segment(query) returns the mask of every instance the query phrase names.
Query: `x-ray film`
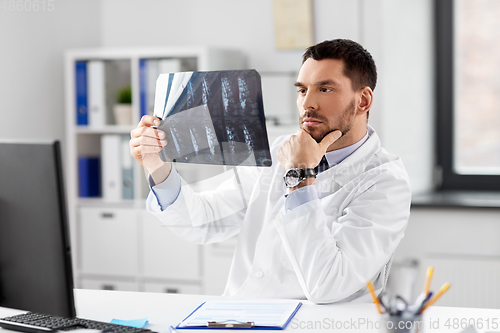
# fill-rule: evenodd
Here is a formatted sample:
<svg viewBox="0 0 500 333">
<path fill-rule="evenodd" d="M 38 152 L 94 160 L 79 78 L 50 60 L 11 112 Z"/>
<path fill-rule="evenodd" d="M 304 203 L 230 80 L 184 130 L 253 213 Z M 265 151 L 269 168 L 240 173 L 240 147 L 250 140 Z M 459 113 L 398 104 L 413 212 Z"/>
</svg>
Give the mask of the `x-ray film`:
<svg viewBox="0 0 500 333">
<path fill-rule="evenodd" d="M 162 161 L 208 164 L 256 166 L 271 166 L 271 161 L 263 107 L 260 75 L 254 70 L 235 70 L 231 71 L 197 72 L 188 72 L 161 74 L 158 78 L 156 85 L 154 115 L 162 119 L 159 129 L 165 132 L 168 144 L 159 152 Z"/>
</svg>

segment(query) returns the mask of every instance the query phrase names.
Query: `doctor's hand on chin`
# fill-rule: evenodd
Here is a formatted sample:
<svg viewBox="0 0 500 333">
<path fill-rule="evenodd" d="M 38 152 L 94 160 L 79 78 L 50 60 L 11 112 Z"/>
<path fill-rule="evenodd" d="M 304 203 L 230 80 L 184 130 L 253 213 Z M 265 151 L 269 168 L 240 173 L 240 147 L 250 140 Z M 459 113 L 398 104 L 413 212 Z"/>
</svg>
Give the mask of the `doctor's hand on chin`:
<svg viewBox="0 0 500 333">
<path fill-rule="evenodd" d="M 162 161 L 159 155 L 159 152 L 167 143 L 164 132 L 152 127 L 160 125 L 160 119 L 150 115 L 144 115 L 141 119 L 137 127 L 130 132 L 131 138 L 129 143 L 131 155 L 146 168 L 155 183 L 158 184 L 164 181 L 170 173 L 171 169 L 171 163 Z"/>
<path fill-rule="evenodd" d="M 329 146 L 341 137 L 342 133 L 338 130 L 329 133 L 318 143 L 308 132 L 303 129 L 299 129 L 297 132 L 284 142 L 277 152 L 278 160 L 282 167 L 286 171 L 292 168 L 306 169 L 307 168 L 316 168 L 325 154 Z M 290 188 L 291 191 L 307 185 L 311 185 L 315 183 L 315 178 L 307 178 L 295 188 Z"/>
</svg>

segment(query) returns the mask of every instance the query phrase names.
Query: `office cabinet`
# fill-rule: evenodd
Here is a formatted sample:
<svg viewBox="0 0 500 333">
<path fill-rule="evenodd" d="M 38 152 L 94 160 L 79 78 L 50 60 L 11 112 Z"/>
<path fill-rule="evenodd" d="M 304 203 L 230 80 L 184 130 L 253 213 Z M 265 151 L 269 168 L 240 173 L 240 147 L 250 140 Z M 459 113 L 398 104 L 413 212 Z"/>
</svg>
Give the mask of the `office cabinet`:
<svg viewBox="0 0 500 333">
<path fill-rule="evenodd" d="M 138 228 L 138 211 L 131 209 L 87 208 L 83 208 L 79 210 L 79 233 L 81 248 L 81 271 L 85 274 L 93 274 L 113 276 L 124 276 L 133 277 L 138 274 L 139 253 L 137 236 Z"/>
<path fill-rule="evenodd" d="M 122 281 L 114 279 L 100 279 L 84 278 L 81 280 L 80 287 L 83 289 L 111 290 L 130 291 L 139 291 L 139 286 L 137 282 L 126 281 Z"/>
<path fill-rule="evenodd" d="M 230 269 L 233 256 L 237 241 L 237 235 L 224 242 L 210 244 L 203 247 L 203 257 L 204 285 L 208 294 L 220 295 L 224 292 Z"/>
<path fill-rule="evenodd" d="M 174 283 L 176 282 L 168 283 L 164 283 L 146 282 L 144 285 L 144 292 L 166 293 L 187 294 L 201 294 L 203 293 L 202 289 L 200 285 L 183 283 Z"/>
<path fill-rule="evenodd" d="M 201 249 L 199 245 L 189 243 L 179 238 L 169 229 L 162 224 L 156 217 L 144 211 L 141 223 L 141 239 L 143 251 L 143 270 L 144 276 L 155 278 L 161 278 L 177 280 L 199 280 L 201 277 Z"/>
</svg>

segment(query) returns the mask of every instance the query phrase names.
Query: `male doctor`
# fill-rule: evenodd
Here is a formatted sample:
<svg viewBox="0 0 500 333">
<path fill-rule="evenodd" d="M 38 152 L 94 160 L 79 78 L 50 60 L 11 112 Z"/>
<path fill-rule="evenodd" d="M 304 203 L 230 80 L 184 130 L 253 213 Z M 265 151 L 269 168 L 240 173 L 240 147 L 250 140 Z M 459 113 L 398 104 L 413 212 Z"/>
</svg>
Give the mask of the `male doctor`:
<svg viewBox="0 0 500 333">
<path fill-rule="evenodd" d="M 271 147 L 272 167 L 238 167 L 240 184 L 232 177 L 210 192 L 195 193 L 182 179 L 171 164 L 161 161 L 157 152 L 167 144 L 164 133 L 151 127 L 160 123 L 154 116 L 144 116 L 131 134 L 130 146 L 132 156 L 144 165 L 149 171 L 152 190 L 147 200 L 147 208 L 177 235 L 192 242 L 207 243 L 223 241 L 239 233 L 238 241 L 224 295 L 256 298 L 261 297 L 308 299 L 316 303 L 347 302 L 351 301 L 371 302 L 365 283 L 371 281 L 379 293 L 385 286 L 392 256 L 403 236 L 409 215 L 411 191 L 407 174 L 400 159 L 384 150 L 376 133 L 367 123 L 377 77 L 375 64 L 371 56 L 361 45 L 349 40 L 338 39 L 320 43 L 306 49 L 296 83 L 300 129 L 293 135 L 278 138 Z"/>
</svg>

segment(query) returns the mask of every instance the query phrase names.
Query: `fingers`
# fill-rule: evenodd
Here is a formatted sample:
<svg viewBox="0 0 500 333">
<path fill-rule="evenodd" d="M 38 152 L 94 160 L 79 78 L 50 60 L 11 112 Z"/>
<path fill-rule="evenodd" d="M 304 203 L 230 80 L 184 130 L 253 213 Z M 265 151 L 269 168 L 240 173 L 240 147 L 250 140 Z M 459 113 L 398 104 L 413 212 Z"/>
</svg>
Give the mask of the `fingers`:
<svg viewBox="0 0 500 333">
<path fill-rule="evenodd" d="M 294 135 L 291 135 L 289 139 L 284 142 L 278 151 L 278 160 L 285 170 L 289 167 L 310 168 L 317 166 L 329 147 L 342 135 L 341 131 L 337 130 L 329 133 L 323 138 L 321 142 L 317 143 L 315 139 L 306 131 L 300 128 Z"/>
<path fill-rule="evenodd" d="M 144 115 L 141 119 L 138 125 L 138 127 L 146 126 L 150 127 L 151 126 L 156 126 L 160 125 L 160 119 L 157 117 L 149 115 Z"/>
<path fill-rule="evenodd" d="M 287 170 L 294 166 L 292 162 L 291 164 L 290 157 L 291 145 L 290 140 L 293 138 L 290 138 L 290 139 L 284 142 L 281 147 L 278 148 L 277 153 L 278 162 L 279 162 L 284 170 Z"/>
<path fill-rule="evenodd" d="M 138 137 L 144 134 L 153 137 L 157 136 L 155 132 L 157 130 L 151 127 L 154 126 L 158 126 L 160 123 L 160 119 L 156 117 L 148 115 L 144 115 L 141 119 L 137 126 L 134 130 L 131 131 L 131 138 Z M 163 138 L 165 137 L 163 131 L 162 134 L 164 136 L 159 138 Z M 157 131 L 160 132 L 162 131 Z"/>
<path fill-rule="evenodd" d="M 139 148 L 139 155 L 145 156 L 143 155 L 150 153 L 158 153 L 163 147 L 167 145 L 167 140 L 161 138 L 165 138 L 165 134 L 161 131 L 149 127 L 142 131 L 142 134 L 137 135 L 138 132 L 131 136 L 131 140 L 129 141 L 129 145 L 132 153 L 134 152 L 135 148 Z"/>
<path fill-rule="evenodd" d="M 133 148 L 139 147 L 141 150 L 141 154 L 152 153 L 156 153 L 160 151 L 168 142 L 164 139 L 165 133 L 159 130 L 148 127 L 144 127 L 142 128 L 138 128 L 131 132 L 131 140 L 128 142 L 132 153 Z"/>
<path fill-rule="evenodd" d="M 313 140 L 314 140 L 308 132 L 302 129 L 298 129 L 296 133 L 290 136 L 289 140 L 287 140 L 291 143 L 295 143 L 299 144 L 305 140 L 307 141 L 308 139 Z"/>
<path fill-rule="evenodd" d="M 326 135 L 319 144 L 320 146 L 326 150 L 328 147 L 341 137 L 342 133 L 340 130 L 336 130 L 336 131 L 331 132 Z"/>
<path fill-rule="evenodd" d="M 154 138 L 143 136 L 139 136 L 141 137 L 134 138 L 130 140 L 130 145 L 131 149 L 138 147 L 144 148 L 143 149 L 143 151 L 148 153 L 161 151 L 160 150 L 166 145 L 167 145 L 167 140 L 160 140 L 156 138 Z"/>
<path fill-rule="evenodd" d="M 163 131 L 149 127 L 139 127 L 131 131 L 130 135 L 132 139 L 141 138 L 150 138 L 157 141 L 161 140 L 165 138 L 165 134 Z M 147 143 L 149 143 L 145 141 L 141 141 L 146 144 Z"/>
<path fill-rule="evenodd" d="M 131 138 L 129 142 L 130 150 L 132 156 L 141 163 L 146 166 L 157 163 L 159 160 L 158 152 L 167 144 L 167 140 L 165 140 L 165 133 L 162 131 L 152 127 L 160 124 L 160 119 L 156 117 L 148 115 L 144 115 L 141 119 L 137 127 L 130 132 Z"/>
<path fill-rule="evenodd" d="M 157 137 L 161 139 L 165 138 L 165 133 L 152 127 L 152 126 L 156 126 L 160 124 L 159 118 L 147 115 L 144 115 L 141 119 L 137 127 L 130 133 L 132 138 L 137 137 L 144 135 L 153 137 Z"/>
<path fill-rule="evenodd" d="M 306 131 L 304 129 L 300 128 L 301 129 L 298 129 L 295 135 L 297 136 L 301 136 L 307 134 L 309 136 L 311 135 Z"/>
</svg>

